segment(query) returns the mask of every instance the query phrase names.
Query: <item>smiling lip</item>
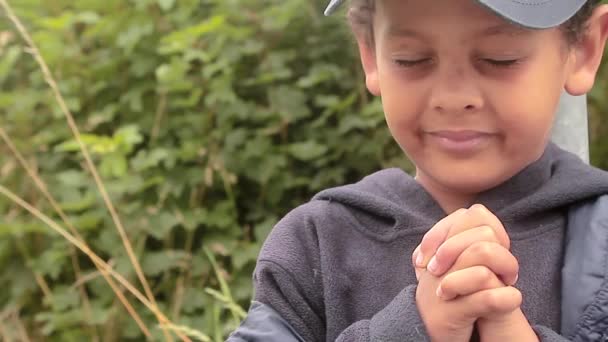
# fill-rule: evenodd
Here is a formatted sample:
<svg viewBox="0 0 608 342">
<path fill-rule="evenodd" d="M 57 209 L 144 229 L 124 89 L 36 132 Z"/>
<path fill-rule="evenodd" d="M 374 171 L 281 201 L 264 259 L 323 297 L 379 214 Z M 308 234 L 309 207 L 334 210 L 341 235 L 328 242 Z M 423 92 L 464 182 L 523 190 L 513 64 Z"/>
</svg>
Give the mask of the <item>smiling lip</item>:
<svg viewBox="0 0 608 342">
<path fill-rule="evenodd" d="M 432 140 L 439 145 L 439 147 L 451 153 L 462 155 L 469 155 L 481 149 L 495 134 L 485 132 L 469 130 L 461 130 L 457 131 L 449 130 L 444 130 L 442 131 L 437 131 L 427 132 Z"/>
</svg>

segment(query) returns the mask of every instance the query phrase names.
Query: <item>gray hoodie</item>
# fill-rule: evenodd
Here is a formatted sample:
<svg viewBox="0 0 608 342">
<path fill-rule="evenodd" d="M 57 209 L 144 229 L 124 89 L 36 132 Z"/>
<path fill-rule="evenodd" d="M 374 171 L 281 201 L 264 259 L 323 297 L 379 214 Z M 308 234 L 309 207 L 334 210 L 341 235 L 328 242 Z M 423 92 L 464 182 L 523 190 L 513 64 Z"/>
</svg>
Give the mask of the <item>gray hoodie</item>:
<svg viewBox="0 0 608 342">
<path fill-rule="evenodd" d="M 434 200 L 412 177 L 397 169 L 387 169 L 368 176 L 359 183 L 322 191 L 308 203 L 294 210 L 279 222 L 268 237 L 260 254 L 255 273 L 255 300 L 271 307 L 306 341 L 420 341 L 429 339 L 415 303 L 416 279 L 409 258 L 425 232 L 446 215 Z M 524 297 L 522 309 L 543 341 L 565 341 L 560 335 L 560 288 L 564 249 L 563 245 L 568 207 L 608 193 L 608 173 L 586 165 L 575 156 L 550 144 L 541 158 L 505 183 L 480 195 L 475 202 L 485 204 L 503 222 L 512 240 L 512 252 L 520 262 L 520 279 L 517 285 Z"/>
</svg>

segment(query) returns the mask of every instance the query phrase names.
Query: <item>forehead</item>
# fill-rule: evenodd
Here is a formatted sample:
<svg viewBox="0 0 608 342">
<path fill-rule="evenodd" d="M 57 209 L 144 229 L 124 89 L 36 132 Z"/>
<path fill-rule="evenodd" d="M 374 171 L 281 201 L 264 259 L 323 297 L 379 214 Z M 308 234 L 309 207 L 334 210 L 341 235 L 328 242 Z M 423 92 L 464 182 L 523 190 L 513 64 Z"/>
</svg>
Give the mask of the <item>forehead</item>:
<svg viewBox="0 0 608 342">
<path fill-rule="evenodd" d="M 473 36 L 480 37 L 505 36 L 514 37 L 524 36 L 529 33 L 528 30 L 505 23 L 499 23 L 497 24 L 489 24 L 489 26 L 484 26 L 473 32 Z M 387 28 L 386 34 L 391 37 L 404 37 L 420 39 L 430 39 L 433 37 L 422 30 L 417 30 L 414 28 L 410 28 L 406 25 L 390 24 Z"/>
<path fill-rule="evenodd" d="M 445 12 L 451 13 L 455 15 L 459 13 L 465 14 L 469 17 L 483 18 L 489 16 L 496 16 L 492 11 L 485 6 L 480 4 L 477 0 L 376 0 L 372 2 L 375 9 L 382 12 L 383 11 L 388 15 L 396 16 L 398 17 L 408 13 L 415 13 L 416 15 L 425 14 L 428 16 Z"/>
<path fill-rule="evenodd" d="M 392 36 L 400 36 L 426 38 L 434 34 L 440 35 L 463 31 L 480 36 L 495 36 L 499 35 L 516 36 L 524 35 L 532 31 L 507 21 L 490 10 L 473 0 L 383 0 L 376 2 L 376 8 L 374 21 L 376 28 L 380 29 L 385 34 Z"/>
</svg>

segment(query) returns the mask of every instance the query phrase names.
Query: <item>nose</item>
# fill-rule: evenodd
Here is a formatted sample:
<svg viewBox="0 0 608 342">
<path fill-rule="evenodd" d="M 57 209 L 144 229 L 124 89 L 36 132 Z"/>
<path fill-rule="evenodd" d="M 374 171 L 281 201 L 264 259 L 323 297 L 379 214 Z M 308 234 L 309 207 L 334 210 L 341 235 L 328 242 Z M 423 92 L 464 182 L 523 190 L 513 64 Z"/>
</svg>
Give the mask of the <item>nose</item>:
<svg viewBox="0 0 608 342">
<path fill-rule="evenodd" d="M 474 112 L 480 109 L 484 103 L 483 96 L 478 84 L 474 78 L 473 71 L 468 71 L 463 68 L 459 68 L 448 66 L 438 69 L 436 76 L 430 99 L 430 105 L 432 109 L 440 113 L 453 114 L 461 114 L 469 112 Z"/>
</svg>

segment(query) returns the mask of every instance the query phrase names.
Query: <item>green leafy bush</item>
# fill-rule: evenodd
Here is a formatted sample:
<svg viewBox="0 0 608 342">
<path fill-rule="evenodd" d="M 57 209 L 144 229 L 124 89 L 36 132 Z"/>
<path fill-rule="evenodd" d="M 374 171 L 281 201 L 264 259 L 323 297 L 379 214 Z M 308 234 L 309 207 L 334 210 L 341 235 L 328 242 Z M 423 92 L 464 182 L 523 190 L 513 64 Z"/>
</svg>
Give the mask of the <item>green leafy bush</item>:
<svg viewBox="0 0 608 342">
<path fill-rule="evenodd" d="M 24 20 L 56 78 L 118 210 L 162 310 L 175 323 L 199 330 L 219 341 L 237 322 L 226 308 L 217 277 L 203 248 L 213 253 L 235 301 L 246 309 L 252 293 L 251 275 L 261 243 L 277 219 L 321 189 L 354 180 L 383 166 L 409 167 L 385 129 L 379 101 L 370 99 L 365 92 L 351 39 L 340 17 L 322 18 L 323 1 L 130 0 L 44 1 L 22 0 L 13 4 L 18 15 Z M 140 340 L 143 336 L 87 257 L 78 256 L 80 281 L 76 276 L 67 242 L 27 213 L 3 198 L 0 202 L 4 219 L 0 224 L 0 263 L 5 271 L 0 276 L 2 307 L 20 311 L 18 316 L 34 340 L 78 340 L 98 335 L 108 340 Z M 134 284 L 138 283 L 119 237 L 88 172 L 82 167 L 83 159 L 51 92 L 21 39 L 8 23 L 3 23 L 0 61 L 2 124 L 19 149 L 36 169 L 90 246 Z M 49 215 L 54 213 L 6 147 L 2 145 L 0 181 Z M 85 283 L 93 317 L 88 319 L 75 284 Z M 154 317 L 140 305 L 134 304 L 150 328 L 155 325 Z"/>
<path fill-rule="evenodd" d="M 234 327 L 252 297 L 251 277 L 260 245 L 277 219 L 321 189 L 357 180 L 376 169 L 393 166 L 412 169 L 385 129 L 380 102 L 366 93 L 352 40 L 342 17 L 322 18 L 325 1 L 287 0 L 109 0 L 57 1 L 19 0 L 12 5 L 33 36 L 56 78 L 119 213 L 161 310 L 175 323 L 203 333 L 219 342 Z M 144 336 L 90 260 L 80 254 L 74 255 L 66 241 L 29 214 L 2 197 L 0 201 L 0 287 L 7 289 L 0 294 L 0 336 L 16 338 L 25 332 L 35 341 L 142 340 Z M 118 234 L 52 93 L 22 40 L 7 20 L 0 25 L 0 123 L 43 180 L 91 248 L 134 284 L 139 284 Z M 6 146 L 0 145 L 0 182 L 60 222 Z M 608 71 L 606 67 L 591 98 L 592 110 L 594 163 L 608 168 L 608 151 L 606 117 Z M 152 313 L 128 295 L 156 339 L 163 336 Z M 86 290 L 86 296 L 75 289 L 82 285 Z"/>
</svg>

